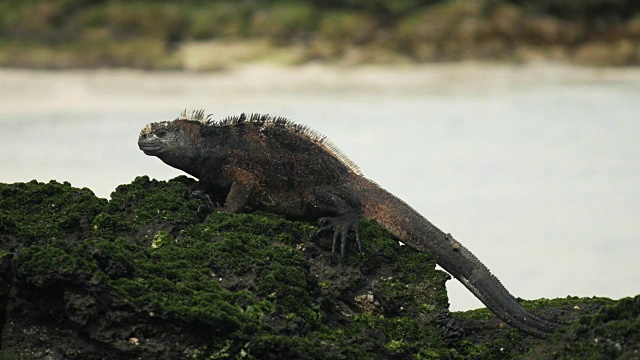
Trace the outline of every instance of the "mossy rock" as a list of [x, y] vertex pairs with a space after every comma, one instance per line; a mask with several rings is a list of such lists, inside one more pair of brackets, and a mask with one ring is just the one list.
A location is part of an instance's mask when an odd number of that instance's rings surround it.
[[640, 359], [640, 295], [633, 297], [624, 298], [616, 302], [609, 301], [607, 306], [603, 307], [598, 313], [582, 317], [579, 321], [570, 326], [563, 329], [547, 342], [534, 349], [526, 358], [531, 359], [547, 359], [552, 357], [556, 359]]
[[[107, 205], [107, 200], [96, 198], [91, 190], [74, 188], [67, 182], [61, 183], [54, 181], [47, 183], [39, 183], [34, 180], [28, 183], [0, 184], [0, 236], [10, 236], [21, 242], [46, 242], [67, 237], [71, 239], [86, 236], [89, 232], [88, 226], [96, 215], [103, 211]], [[3, 245], [7, 244], [3, 240]]]
[[207, 358], [313, 359], [438, 358], [509, 359], [535, 349], [528, 356], [555, 354], [597, 354], [596, 359], [611, 355], [632, 357], [638, 346], [638, 298], [620, 300], [570, 298], [523, 303], [544, 316], [575, 323], [545, 342], [506, 326], [485, 309], [450, 315], [445, 285], [449, 275], [435, 269], [435, 263], [426, 255], [399, 244], [387, 231], [371, 221], [362, 221], [363, 254], [358, 254], [352, 243], [344, 263], [331, 251], [331, 235], [319, 236], [313, 219], [293, 221], [274, 214], [257, 212], [249, 213], [203, 212], [199, 202], [189, 196], [197, 182], [184, 176], [161, 182], [144, 176], [117, 188], [109, 201], [95, 197], [89, 189], [79, 189], [59, 182], [0, 184], [0, 302], [3, 327], [0, 356], [11, 358], [38, 358], [44, 356], [75, 359], [130, 358], [142, 359]]
[[[545, 347], [547, 343], [552, 342], [556, 337], [546, 341], [531, 338], [516, 330], [507, 326], [486, 308], [452, 313], [460, 326], [464, 329], [465, 335], [462, 341], [462, 352], [471, 358], [480, 359], [508, 359], [517, 358], [525, 354], [529, 354]], [[520, 303], [526, 308], [548, 318], [558, 318], [565, 323], [574, 323], [582, 316], [587, 317], [595, 313], [604, 306], [616, 303], [610, 299], [598, 297], [586, 298], [569, 296], [565, 298], [528, 300], [520, 300]], [[550, 355], [541, 359], [554, 358]]]
[[0, 184], [0, 236], [3, 246], [0, 261], [4, 322], [2, 347], [6, 353], [30, 359], [46, 352], [54, 357], [93, 359], [109, 356], [119, 358], [233, 357], [278, 358], [376, 358], [381, 354], [415, 355], [428, 343], [434, 353], [450, 354], [446, 333], [432, 326], [447, 317], [446, 277], [427, 256], [401, 246], [385, 230], [370, 222], [362, 222], [362, 233], [367, 239], [362, 258], [352, 249], [344, 265], [330, 252], [331, 238], [317, 237], [314, 222], [288, 220], [270, 213], [235, 214], [220, 212], [202, 214], [199, 201], [188, 197], [196, 182], [183, 176], [167, 182], [141, 177], [113, 191], [110, 202], [96, 197], [87, 189], [76, 189], [65, 183]]

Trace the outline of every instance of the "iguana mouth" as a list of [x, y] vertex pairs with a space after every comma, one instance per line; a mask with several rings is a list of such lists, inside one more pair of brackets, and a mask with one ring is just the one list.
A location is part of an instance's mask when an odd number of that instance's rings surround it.
[[142, 143], [138, 143], [139, 147], [145, 154], [150, 155], [157, 153], [165, 146], [162, 144], [156, 144]]

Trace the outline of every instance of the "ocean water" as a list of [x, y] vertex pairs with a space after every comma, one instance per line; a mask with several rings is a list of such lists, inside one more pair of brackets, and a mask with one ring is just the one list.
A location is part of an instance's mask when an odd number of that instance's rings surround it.
[[[0, 182], [68, 181], [75, 187], [89, 187], [99, 196], [108, 198], [117, 185], [130, 182], [138, 174], [166, 180], [182, 173], [139, 151], [136, 142], [140, 130], [148, 122], [173, 119], [184, 109], [204, 109], [216, 118], [255, 112], [285, 116], [325, 134], [360, 166], [365, 175], [408, 202], [432, 222], [464, 244], [486, 264], [515, 296], [526, 298], [578, 296], [628, 297], [640, 293], [640, 88], [640, 69], [587, 69], [554, 64], [514, 65], [459, 64], [412, 67], [335, 67], [316, 65], [288, 68], [249, 66], [219, 73], [147, 72], [120, 70], [50, 72], [0, 69]], [[465, 288], [454, 280], [447, 282], [452, 310], [463, 310], [482, 306]]]

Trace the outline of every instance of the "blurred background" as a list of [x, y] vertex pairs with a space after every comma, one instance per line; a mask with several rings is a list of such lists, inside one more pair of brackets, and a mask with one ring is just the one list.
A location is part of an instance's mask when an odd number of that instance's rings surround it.
[[139, 0], [3, 0], [0, 4], [0, 65], [35, 68], [124, 67], [159, 69], [219, 70], [232, 66], [239, 61], [270, 59], [281, 63], [296, 64], [317, 60], [351, 64], [374, 63], [417, 63], [468, 60], [504, 60], [519, 62], [543, 58], [589, 65], [611, 65], [618, 66], [639, 64], [640, 2], [633, 0], [300, 0], [187, 0], [183, 1]]
[[[75, 187], [87, 187], [106, 199], [118, 184], [129, 183], [139, 174], [166, 180], [182, 173], [137, 150], [137, 134], [147, 122], [173, 119], [184, 109], [203, 109], [217, 119], [245, 112], [269, 113], [287, 117], [324, 133], [361, 167], [365, 175], [400, 197], [473, 251], [503, 282], [514, 295], [529, 299], [574, 296], [607, 296], [615, 299], [638, 294], [640, 287], [640, 67], [640, 2], [633, 0], [373, 0], [206, 1], [4, 0], [0, 4], [0, 182], [68, 181]], [[447, 283], [452, 310], [474, 309], [482, 305], [456, 281]]]

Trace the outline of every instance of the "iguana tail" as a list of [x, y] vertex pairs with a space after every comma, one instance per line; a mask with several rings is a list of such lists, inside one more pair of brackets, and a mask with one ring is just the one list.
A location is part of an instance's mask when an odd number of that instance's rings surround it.
[[388, 229], [405, 244], [431, 255], [439, 265], [456, 278], [466, 287], [498, 317], [507, 323], [531, 335], [541, 338], [545, 338], [552, 334], [560, 325], [537, 315], [522, 307], [501, 283], [479, 259], [449, 234], [444, 233], [404, 202], [392, 194], [374, 184], [368, 184], [362, 192], [362, 204], [364, 216], [376, 220]]

